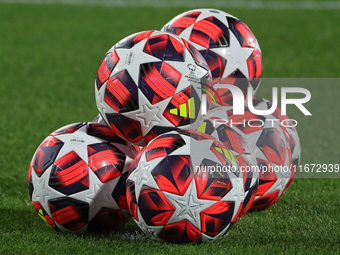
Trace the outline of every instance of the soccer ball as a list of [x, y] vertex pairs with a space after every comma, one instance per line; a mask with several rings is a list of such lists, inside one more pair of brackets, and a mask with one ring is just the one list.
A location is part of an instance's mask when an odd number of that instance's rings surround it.
[[[245, 107], [244, 115], [233, 115], [233, 106], [223, 106], [213, 110], [208, 114], [218, 116], [214, 121], [215, 125], [226, 124], [243, 137], [249, 146], [257, 162], [252, 171], [259, 173], [259, 184], [254, 201], [249, 210], [250, 211], [267, 209], [277, 202], [287, 188], [295, 177], [295, 172], [292, 157], [290, 142], [287, 138], [287, 134], [284, 127], [282, 127], [278, 118], [274, 115], [256, 115], [250, 112], [249, 107]], [[258, 110], [263, 110], [268, 109], [269, 104], [265, 104], [263, 99], [255, 97], [253, 105]], [[298, 145], [295, 152], [297, 154], [300, 146]], [[280, 112], [280, 108], [276, 108], [276, 113]]]
[[247, 25], [237, 18], [223, 11], [214, 9], [194, 9], [180, 14], [167, 23], [161, 30], [175, 34], [187, 40], [195, 46], [203, 56], [207, 62], [211, 71], [214, 85], [221, 100], [219, 103], [223, 105], [233, 105], [231, 90], [222, 85], [234, 85], [241, 89], [246, 99], [248, 87], [253, 89], [253, 97], [260, 84], [262, 73], [262, 53], [258, 42], [254, 35]]
[[126, 195], [126, 181], [129, 165], [126, 161], [127, 156], [120, 148], [126, 147], [124, 151], [136, 155], [132, 148], [125, 145], [126, 141], [114, 134], [109, 127], [96, 123], [81, 122], [68, 125], [53, 132], [41, 143], [34, 154], [28, 170], [29, 193], [33, 205], [41, 218], [56, 230], [81, 234], [89, 232], [106, 232], [118, 229], [131, 217], [127, 208]]
[[250, 208], [254, 201], [258, 186], [259, 180], [259, 175], [258, 171], [253, 171], [252, 165], [253, 166], [258, 164], [254, 155], [251, 151], [249, 146], [242, 135], [238, 133], [226, 124], [218, 122], [218, 125], [213, 121], [216, 120], [228, 118], [224, 109], [224, 107], [218, 107], [208, 112], [203, 122], [197, 131], [203, 132], [212, 136], [217, 140], [223, 143], [227, 149], [231, 150], [240, 164], [241, 175], [242, 175], [244, 182], [244, 187], [245, 197], [240, 218], [242, 218]]
[[[289, 161], [291, 165], [289, 166], [290, 172], [290, 176], [285, 186], [283, 191], [280, 196], [272, 202], [276, 202], [283, 193], [290, 185], [294, 179], [296, 175], [296, 170], [300, 164], [301, 158], [301, 146], [299, 136], [296, 129], [294, 124], [287, 115], [281, 115], [281, 109], [278, 107], [276, 107], [275, 111], [270, 115], [275, 119], [277, 123], [281, 123], [280, 126], [283, 132], [286, 139], [286, 143], [288, 148], [288, 153]], [[255, 200], [251, 210], [259, 210], [269, 208], [271, 204], [270, 202], [270, 196], [266, 195], [261, 197], [260, 197]], [[258, 97], [253, 97], [253, 106], [258, 110], [267, 110], [272, 107], [272, 103], [268, 100]], [[267, 185], [264, 179], [260, 185]], [[268, 203], [268, 207], [264, 206]]]
[[[292, 120], [286, 115], [282, 115], [281, 113], [281, 109], [277, 106], [275, 110], [271, 115], [281, 123], [284, 123], [284, 125], [281, 124], [280, 126], [284, 133], [289, 146], [292, 157], [292, 162], [294, 167], [296, 168], [299, 166], [301, 159], [301, 148], [299, 136], [296, 128]], [[267, 110], [271, 108], [272, 107], [272, 103], [270, 101], [263, 98], [258, 97], [254, 97], [253, 100], [253, 104], [256, 109], [261, 110]]]
[[207, 91], [211, 90], [211, 74], [208, 66], [201, 54], [187, 41], [169, 33], [156, 31], [145, 31], [128, 36], [113, 46], [106, 54], [99, 67], [95, 82], [95, 91], [97, 107], [104, 121], [110, 126], [113, 131], [126, 140], [138, 145], [144, 146], [152, 139], [158, 135], [176, 129], [193, 129], [198, 127], [203, 118], [201, 108], [202, 102], [209, 108], [209, 101], [205, 95]]
[[[115, 139], [119, 140], [119, 143], [115, 143], [116, 147], [120, 148], [120, 146], [122, 150], [127, 156], [127, 162], [124, 164], [131, 164], [131, 163], [136, 155], [141, 149], [143, 147], [138, 146], [127, 141], [121, 138], [120, 138], [117, 134]], [[92, 121], [92, 122], [99, 123], [101, 124], [109, 127], [104, 120], [100, 114], [99, 114], [95, 116], [95, 117]]]
[[159, 136], [142, 149], [132, 164], [127, 181], [127, 202], [132, 217], [140, 228], [148, 235], [156, 239], [171, 242], [187, 242], [216, 240], [222, 237], [238, 219], [241, 212], [244, 197], [243, 180], [239, 174], [239, 164], [230, 150], [212, 137], [204, 133], [193, 131], [173, 131]]

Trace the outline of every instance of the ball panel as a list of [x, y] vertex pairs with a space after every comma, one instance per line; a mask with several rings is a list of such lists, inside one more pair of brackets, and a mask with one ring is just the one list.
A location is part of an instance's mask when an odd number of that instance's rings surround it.
[[[226, 77], [221, 79], [219, 83], [219, 84], [232, 85], [233, 85], [239, 88], [244, 96], [244, 100], [246, 100], [248, 92], [249, 82], [245, 75], [238, 69], [234, 71]], [[217, 93], [221, 99], [222, 103], [222, 105], [232, 105], [234, 104], [233, 100], [233, 96], [231, 92], [228, 88], [225, 88], [221, 87], [223, 88], [218, 88], [216, 89]]]
[[171, 217], [175, 210], [175, 207], [171, 204], [162, 191], [151, 188], [144, 185], [141, 190], [140, 195], [138, 199], [138, 208], [142, 216], [145, 223], [150, 226], [158, 226], [166, 224]]
[[226, 47], [230, 45], [229, 40], [229, 30], [227, 26], [221, 21], [214, 16], [210, 16], [210, 17], [196, 21], [193, 26], [191, 34], [188, 40], [210, 50], [211, 49], [224, 46]]
[[[225, 195], [229, 193], [232, 188], [232, 184], [230, 180], [229, 176], [226, 171], [221, 171], [225, 165], [221, 164], [217, 164], [216, 162], [206, 159], [203, 159], [201, 167], [202, 171], [197, 171], [195, 175], [195, 181], [197, 189], [197, 197], [201, 199], [220, 201]], [[217, 170], [214, 171], [216, 166]]]
[[116, 44], [112, 47], [114, 47], [114, 49], [118, 49], [123, 48], [130, 49], [138, 43], [147, 38], [152, 34], [153, 34], [154, 31], [141, 31], [143, 32], [138, 32], [127, 37], [121, 40]]
[[175, 61], [184, 62], [184, 55], [183, 57], [184, 49], [183, 44], [173, 37], [166, 34], [159, 34], [161, 35], [150, 36], [144, 47], [143, 51], [161, 60], [166, 61]]
[[146, 155], [146, 161], [150, 161], [157, 158], [164, 157], [170, 154], [174, 151], [183, 146], [186, 144], [185, 142], [180, 135], [165, 135], [167, 134], [163, 135], [158, 139], [151, 141], [148, 145], [145, 153]]
[[264, 128], [261, 134], [256, 143], [256, 145], [262, 152], [265, 156], [266, 158], [270, 159], [271, 162], [277, 165], [282, 166], [284, 165], [288, 150], [286, 143], [284, 139], [280, 133], [278, 129], [272, 128]]
[[149, 101], [153, 105], [173, 96], [180, 81], [182, 74], [170, 65], [165, 62], [155, 62], [151, 63], [141, 64], [140, 67], [139, 86], [140, 90], [146, 97]]
[[49, 225], [54, 228], [56, 229], [56, 225], [54, 221], [48, 214], [40, 203], [41, 202], [32, 202], [32, 204], [37, 212], [38, 212], [39, 217]]
[[110, 51], [106, 54], [99, 67], [98, 70], [95, 82], [96, 82], [96, 87], [98, 91], [104, 83], [110, 78], [112, 71], [119, 61], [120, 59], [115, 50]]
[[170, 32], [174, 34], [179, 35], [186, 29], [192, 25], [196, 22], [196, 20], [201, 13], [201, 11], [188, 11], [184, 13], [180, 15], [179, 15], [172, 20], [167, 24], [165, 25], [166, 29], [166, 31]]
[[50, 175], [49, 182], [49, 186], [67, 195], [68, 195], [85, 190], [89, 188], [88, 166], [73, 150], [60, 158], [54, 162]]
[[119, 113], [122, 113], [137, 110], [138, 108], [138, 90], [134, 81], [126, 70], [117, 73], [111, 76], [108, 80], [106, 84], [105, 92], [104, 96], [104, 100], [108, 105], [110, 107], [115, 111]]
[[[182, 42], [183, 41], [185, 46], [193, 58], [196, 64], [201, 67], [207, 70], [210, 70], [208, 66], [206, 61], [199, 51], [188, 41], [182, 38]], [[210, 77], [211, 73], [209, 73], [209, 78], [212, 78]], [[206, 84], [202, 82], [202, 85]], [[210, 80], [209, 81], [210, 83]]]
[[119, 210], [108, 208], [103, 207], [89, 222], [87, 231], [90, 232], [110, 232], [119, 229], [125, 222], [126, 218], [122, 210]]
[[111, 180], [120, 176], [123, 170], [124, 165], [121, 163], [126, 161], [126, 155], [114, 147], [109, 144], [103, 143], [88, 145], [88, 152], [89, 158], [88, 167], [95, 173], [102, 183], [105, 183]]
[[109, 113], [105, 114], [105, 115], [112, 130], [116, 133], [122, 138], [133, 143], [137, 143], [141, 140], [143, 139], [140, 124], [139, 122], [130, 118], [124, 116], [118, 113], [114, 113], [108, 114]]
[[277, 190], [276, 191], [266, 194], [262, 195], [261, 198], [262, 199], [255, 200], [253, 204], [250, 209], [251, 210], [261, 210], [270, 208], [273, 204], [277, 202], [280, 196], [279, 192], [281, 191]]
[[154, 167], [151, 173], [161, 191], [179, 195], [184, 195], [191, 182], [193, 178], [193, 174], [191, 170], [191, 165], [190, 156], [184, 155], [172, 155], [164, 158]]
[[89, 208], [89, 204], [69, 197], [62, 197], [60, 198], [52, 199], [48, 201], [49, 206], [52, 216], [53, 220], [59, 225], [70, 231], [74, 232], [80, 229], [85, 226], [88, 222], [89, 214], [88, 215]]
[[[247, 188], [245, 188], [246, 193], [247, 192], [244, 200], [242, 210], [240, 214], [239, 218], [242, 218], [250, 209], [253, 205], [253, 203], [255, 199], [257, 193], [258, 187], [258, 181], [256, 181], [251, 187]], [[247, 178], [247, 182], [251, 183], [251, 178]]]
[[245, 23], [235, 18], [229, 17], [227, 17], [227, 19], [230, 31], [233, 32], [241, 46], [244, 47], [255, 48], [256, 46], [256, 41], [257, 41], [254, 35]]
[[121, 210], [128, 210], [127, 200], [126, 193], [126, 185], [127, 173], [123, 173], [120, 177], [113, 190], [111, 194], [111, 195], [116, 202], [118, 206]]
[[86, 122], [77, 122], [79, 123], [75, 123], [67, 125], [58, 129], [50, 134], [50, 136], [55, 136], [65, 134], [70, 134], [75, 132], [88, 123]]
[[33, 159], [33, 168], [39, 178], [45, 171], [45, 170], [53, 164], [58, 154], [62, 147], [63, 147], [64, 143], [54, 137], [49, 137], [51, 138], [46, 139], [38, 148]]
[[228, 225], [232, 222], [235, 208], [235, 204], [227, 201], [219, 201], [212, 206], [206, 209], [200, 213], [201, 215], [201, 220], [202, 232], [212, 237], [214, 237], [221, 233]]
[[262, 63], [262, 55], [260, 51], [256, 49], [255, 49], [248, 59], [247, 58], [248, 74], [249, 79], [254, 91], [256, 91], [257, 90], [261, 80], [262, 74], [262, 68], [263, 70]]
[[128, 179], [126, 183], [126, 193], [127, 203], [130, 213], [135, 220], [138, 221], [139, 221], [138, 215], [137, 198], [136, 200], [135, 189], [135, 184], [133, 180]]
[[[212, 81], [214, 85], [215, 84], [221, 81], [221, 78], [223, 74], [225, 63], [226, 65], [226, 60], [217, 54], [209, 50], [201, 50], [199, 51], [206, 61], [210, 69], [212, 77]], [[218, 95], [221, 97], [222, 95], [223, 94]]]
[[251, 154], [251, 151], [249, 147], [244, 138], [239, 134], [226, 125], [218, 125], [220, 126], [216, 127], [216, 131], [218, 136], [218, 140], [222, 142], [228, 149], [230, 149], [238, 154]]
[[160, 233], [159, 236], [161, 239], [169, 242], [184, 243], [188, 242], [192, 242], [201, 240], [201, 232], [192, 224], [187, 220], [183, 220], [175, 223], [169, 224], [166, 225]]

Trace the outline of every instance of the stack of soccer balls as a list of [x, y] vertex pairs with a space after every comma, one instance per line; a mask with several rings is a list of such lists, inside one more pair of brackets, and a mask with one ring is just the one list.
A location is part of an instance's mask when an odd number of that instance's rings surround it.
[[[139, 227], [150, 237], [171, 242], [187, 242], [215, 240], [223, 236], [247, 211], [267, 209], [276, 202], [294, 179], [293, 166], [299, 164], [300, 156], [299, 137], [294, 127], [284, 127], [279, 123], [288, 116], [282, 116], [279, 108], [273, 109], [271, 114], [263, 116], [253, 114], [246, 104], [243, 115], [234, 114], [235, 94], [242, 92], [242, 104], [247, 97], [251, 97], [253, 105], [257, 110], [267, 110], [273, 108], [271, 102], [254, 96], [259, 86], [262, 73], [262, 57], [259, 45], [251, 30], [239, 19], [223, 11], [212, 9], [196, 9], [180, 14], [169, 22], [159, 31], [145, 31], [133, 34], [116, 43], [105, 55], [99, 67], [95, 81], [95, 96], [99, 114], [90, 122], [74, 123], [54, 131], [42, 142], [34, 154], [28, 170], [29, 191], [32, 203], [41, 218], [57, 230], [80, 233], [118, 230], [132, 217]], [[275, 171], [279, 167], [285, 171]]]

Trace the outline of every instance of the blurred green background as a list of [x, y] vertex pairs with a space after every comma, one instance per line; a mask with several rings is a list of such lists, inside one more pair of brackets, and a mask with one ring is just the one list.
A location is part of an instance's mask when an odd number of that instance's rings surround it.
[[[268, 78], [339, 78], [340, 36], [339, 22], [340, 12], [340, 2], [308, 1], [182, 1], [95, 1], [0, 1], [0, 111], [1, 115], [0, 136], [0, 254], [27, 253], [72, 253], [77, 254], [112, 253], [134, 253], [185, 254], [214, 253], [218, 254], [285, 253], [301, 254], [310, 253], [340, 253], [339, 240], [340, 236], [338, 211], [339, 205], [339, 178], [320, 178], [296, 179], [278, 202], [267, 211], [249, 213], [231, 229], [226, 237], [216, 242], [197, 245], [174, 245], [149, 241], [142, 235], [131, 220], [122, 232], [106, 235], [77, 236], [55, 232], [42, 222], [30, 203], [27, 186], [27, 172], [31, 157], [42, 140], [54, 130], [67, 124], [82, 121], [90, 121], [98, 114], [94, 97], [94, 81], [99, 64], [107, 50], [119, 40], [133, 33], [145, 30], [158, 30], [173, 17], [187, 10], [202, 7], [217, 8], [232, 14], [246, 23], [258, 39], [263, 53], [263, 80], [257, 95], [270, 99], [273, 80]], [[300, 136], [302, 149], [302, 163], [339, 163], [339, 106], [340, 84], [339, 79], [325, 79], [325, 82], [303, 80], [300, 85], [312, 91], [312, 99], [306, 106], [314, 116], [305, 117], [295, 108], [289, 108], [288, 114], [299, 121], [297, 128]]]

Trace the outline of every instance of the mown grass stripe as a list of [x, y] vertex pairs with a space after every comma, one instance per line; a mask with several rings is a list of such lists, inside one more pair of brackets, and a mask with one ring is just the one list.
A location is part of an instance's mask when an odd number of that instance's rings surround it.
[[77, 5], [85, 5], [108, 6], [139, 6], [162, 7], [184, 7], [202, 8], [207, 7], [216, 8], [223, 7], [249, 9], [282, 9], [325, 10], [340, 10], [340, 1], [263, 1], [259, 0], [251, 1], [239, 1], [207, 0], [199, 0], [195, 1], [191, 0], [186, 1], [178, 0], [146, 0], [142, 1], [134, 0], [119, 0], [115, 1], [107, 0], [0, 0], [0, 3], [10, 3], [33, 4], [54, 4]]

